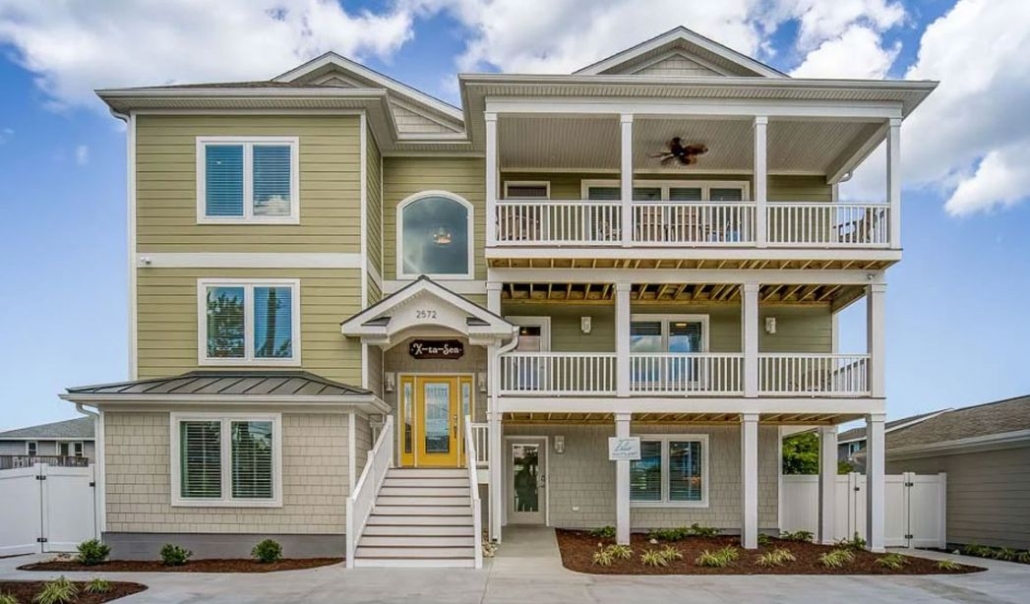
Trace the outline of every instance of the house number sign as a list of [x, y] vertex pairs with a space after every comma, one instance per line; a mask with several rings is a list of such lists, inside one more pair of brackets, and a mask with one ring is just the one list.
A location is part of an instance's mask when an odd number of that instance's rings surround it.
[[420, 359], [460, 359], [464, 354], [464, 348], [463, 343], [459, 340], [413, 340], [409, 345], [409, 353], [413, 358]]

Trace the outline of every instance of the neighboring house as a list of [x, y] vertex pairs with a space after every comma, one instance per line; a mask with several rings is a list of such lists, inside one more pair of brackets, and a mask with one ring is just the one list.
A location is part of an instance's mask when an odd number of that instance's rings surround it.
[[[116, 556], [152, 556], [167, 541], [190, 547], [198, 556], [246, 554], [261, 537], [279, 538], [290, 556], [342, 554], [356, 565], [476, 565], [479, 521], [494, 541], [517, 523], [580, 528], [613, 525], [624, 543], [632, 530], [699, 523], [742, 534], [745, 547], [755, 548], [759, 531], [778, 531], [778, 428], [809, 424], [836, 435], [836, 425], [865, 417], [879, 458], [869, 489], [870, 547], [882, 550], [885, 302], [886, 270], [901, 259], [900, 123], [933, 91], [935, 82], [794, 79], [682, 27], [567, 75], [461, 74], [459, 109], [330, 52], [268, 81], [105, 90], [98, 94], [128, 126], [130, 379], [124, 383], [70, 389], [64, 398], [100, 410], [102, 529]], [[888, 149], [886, 202], [838, 201], [837, 185], [881, 143]], [[868, 353], [836, 354], [834, 315], [864, 296], [868, 310]], [[609, 462], [608, 438], [640, 437], [641, 459]], [[823, 498], [824, 518], [832, 519], [832, 497]]]
[[1030, 549], [1030, 395], [991, 403], [945, 411], [926, 420], [887, 434], [886, 464], [888, 472], [947, 473], [947, 537], [949, 543], [986, 545], [1024, 549]]
[[15, 467], [27, 467], [37, 463], [47, 463], [57, 465], [71, 465], [88, 464], [94, 457], [94, 417], [81, 417], [80, 418], [7, 431], [0, 433], [0, 469]]
[[[850, 463], [854, 465], [862, 461], [855, 456], [866, 449], [866, 429], [862, 425], [839, 433], [837, 438], [838, 448], [838, 461]], [[943, 409], [896, 420], [885, 422], [885, 433], [889, 433], [918, 423], [937, 416], [951, 409]]]

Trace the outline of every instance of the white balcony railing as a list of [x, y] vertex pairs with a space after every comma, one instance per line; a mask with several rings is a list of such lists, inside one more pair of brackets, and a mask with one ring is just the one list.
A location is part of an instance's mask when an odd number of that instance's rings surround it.
[[830, 354], [796, 354], [764, 353], [759, 355], [759, 395], [811, 395], [870, 396], [869, 377], [870, 355]]
[[488, 431], [489, 425], [486, 423], [471, 423], [472, 441], [475, 447], [476, 457], [475, 459], [477, 467], [486, 467], [488, 463], [489, 438]]
[[[622, 201], [503, 200], [497, 202], [496, 243], [503, 246], [523, 245], [610, 246], [623, 244]], [[759, 243], [757, 205], [753, 202], [632, 202], [630, 243], [642, 246], [691, 247], [756, 247]], [[890, 246], [890, 207], [881, 203], [770, 202], [766, 206], [765, 242], [769, 245], [788, 247], [860, 248]]]
[[744, 358], [742, 354], [702, 353], [690, 354], [661, 353], [639, 353], [630, 355], [631, 395], [680, 394], [743, 395], [743, 364]]
[[615, 353], [565, 353], [551, 352], [529, 353], [507, 353], [501, 357], [501, 394], [567, 395], [614, 394], [616, 379]]

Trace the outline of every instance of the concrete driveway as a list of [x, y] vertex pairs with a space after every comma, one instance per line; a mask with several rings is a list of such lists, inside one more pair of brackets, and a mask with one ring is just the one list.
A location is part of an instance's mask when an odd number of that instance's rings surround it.
[[[185, 602], [235, 603], [241, 602], [412, 603], [439, 602], [458, 604], [485, 602], [531, 604], [587, 602], [607, 603], [682, 602], [702, 603], [801, 602], [889, 602], [916, 604], [924, 602], [1027, 603], [1030, 590], [1030, 566], [991, 561], [974, 562], [989, 568], [987, 572], [961, 576], [851, 577], [805, 576], [660, 577], [586, 575], [567, 571], [561, 566], [552, 530], [512, 530], [500, 552], [482, 571], [458, 570], [359, 569], [347, 571], [342, 566], [260, 575], [171, 573], [167, 574], [103, 573], [104, 578], [140, 582], [150, 586], [150, 590], [117, 602], [167, 604]], [[41, 580], [57, 573], [23, 572], [14, 568], [44, 556], [0, 559], [0, 579]], [[69, 579], [91, 579], [93, 574], [70, 572]], [[952, 556], [928, 553], [928, 557], [943, 558]]]

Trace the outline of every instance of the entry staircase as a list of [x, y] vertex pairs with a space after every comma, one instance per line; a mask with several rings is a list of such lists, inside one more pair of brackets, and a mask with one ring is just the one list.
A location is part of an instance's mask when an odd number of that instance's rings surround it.
[[390, 468], [387, 473], [355, 552], [354, 567], [459, 567], [474, 568], [477, 543], [473, 513], [469, 504], [472, 488], [478, 488], [470, 479], [466, 469], [410, 469]]

